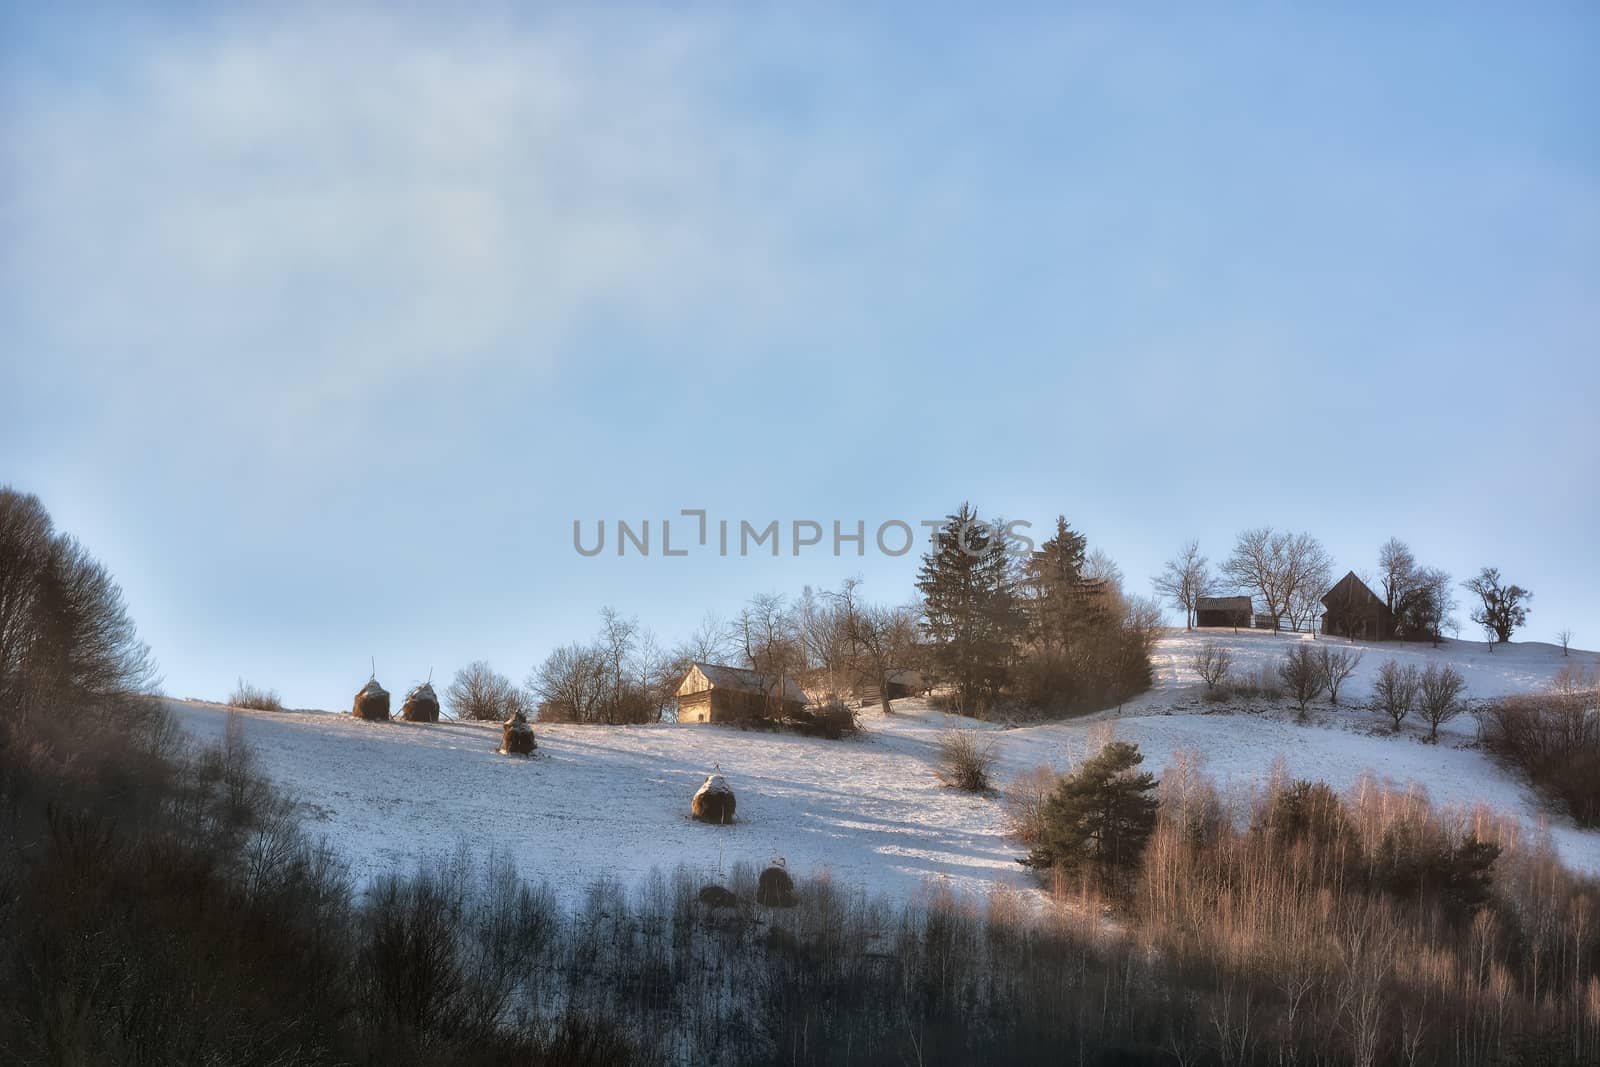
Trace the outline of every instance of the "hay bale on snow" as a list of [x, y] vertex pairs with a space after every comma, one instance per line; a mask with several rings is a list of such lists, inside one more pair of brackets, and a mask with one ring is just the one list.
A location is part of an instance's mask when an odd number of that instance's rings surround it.
[[759, 878], [756, 899], [758, 904], [769, 907], [794, 907], [798, 903], [793, 882], [782, 860], [778, 860], [763, 871]]
[[738, 897], [731, 891], [721, 885], [706, 885], [699, 891], [698, 898], [701, 903], [711, 908], [733, 908], [738, 906]]
[[404, 721], [438, 723], [440, 715], [440, 705], [437, 696], [430, 683], [424, 683], [415, 687], [407, 693], [401, 709], [401, 717]]
[[499, 751], [503, 754], [531, 755], [536, 747], [534, 732], [524, 713], [519, 711], [503, 722], [502, 745]]
[[373, 678], [355, 695], [352, 711], [353, 716], [364, 720], [387, 722], [390, 718], [390, 694]]
[[696, 820], [718, 824], [727, 824], [733, 820], [736, 808], [736, 801], [733, 791], [721, 774], [708, 775], [704, 783], [694, 795], [691, 804], [691, 815]]

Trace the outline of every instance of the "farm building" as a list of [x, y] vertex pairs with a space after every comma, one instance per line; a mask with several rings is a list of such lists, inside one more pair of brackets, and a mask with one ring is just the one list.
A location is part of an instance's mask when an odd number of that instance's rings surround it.
[[1371, 640], [1387, 640], [1394, 637], [1395, 629], [1394, 615], [1387, 606], [1352, 570], [1321, 598], [1326, 610], [1323, 616], [1323, 634]]
[[1196, 625], [1200, 627], [1220, 627], [1224, 626], [1248, 628], [1251, 622], [1252, 600], [1248, 595], [1221, 597], [1199, 597], [1195, 603]]
[[[886, 683], [887, 697], [891, 700], [923, 694], [928, 691], [928, 683], [920, 671], [905, 669], [889, 672]], [[857, 691], [857, 698], [863, 706], [880, 701], [879, 687], [874, 680], [863, 684]]]
[[734, 721], [750, 717], [791, 715], [804, 709], [807, 699], [794, 679], [784, 676], [780, 679], [746, 669], [697, 662], [692, 664], [676, 692], [679, 723]]

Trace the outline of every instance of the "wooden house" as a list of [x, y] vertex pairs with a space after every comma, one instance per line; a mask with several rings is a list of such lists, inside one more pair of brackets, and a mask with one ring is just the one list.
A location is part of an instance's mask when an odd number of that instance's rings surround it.
[[1248, 628], [1251, 622], [1252, 598], [1247, 595], [1221, 597], [1199, 597], [1195, 603], [1196, 626], [1201, 627], [1227, 627]]
[[1322, 628], [1324, 634], [1371, 640], [1389, 640], [1395, 636], [1395, 617], [1388, 607], [1352, 570], [1321, 598], [1325, 610]]
[[806, 697], [795, 680], [787, 675], [781, 678], [764, 675], [753, 670], [697, 662], [692, 664], [676, 691], [679, 723], [724, 722], [756, 717], [783, 717], [804, 710]]

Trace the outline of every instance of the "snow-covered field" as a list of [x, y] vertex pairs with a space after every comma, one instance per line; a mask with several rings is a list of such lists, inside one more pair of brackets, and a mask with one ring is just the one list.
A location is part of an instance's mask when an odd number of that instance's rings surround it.
[[[837, 883], [907, 897], [939, 878], [961, 891], [983, 891], [1000, 883], [1028, 891], [1035, 883], [1014, 860], [1024, 850], [1006, 835], [1001, 802], [940, 787], [933, 770], [937, 737], [950, 725], [995, 730], [1001, 785], [1039, 763], [1061, 767], [1105, 730], [1140, 745], [1149, 769], [1160, 771], [1178, 750], [1192, 750], [1225, 788], [1250, 789], [1281, 760], [1287, 773], [1349, 788], [1367, 771], [1382, 780], [1424, 789], [1437, 804], [1484, 804], [1523, 818], [1531, 829], [1545, 822], [1562, 856], [1575, 867], [1600, 873], [1600, 835], [1545, 813], [1529, 788], [1474, 746], [1475, 722], [1467, 715], [1448, 725], [1438, 745], [1426, 744], [1416, 723], [1396, 737], [1374, 712], [1317, 707], [1309, 724], [1297, 723], [1291, 711], [1261, 704], [1209, 705], [1188, 662], [1198, 642], [1219, 641], [1232, 650], [1237, 670], [1274, 662], [1295, 635], [1179, 630], [1162, 639], [1156, 657], [1157, 687], [1122, 710], [1061, 723], [1009, 728], [948, 717], [919, 702], [899, 701], [892, 717], [865, 710], [860, 739], [832, 742], [718, 726], [538, 726], [539, 753], [532, 760], [498, 755], [498, 725], [373, 723], [317, 711], [236, 713], [267, 774], [304, 802], [308, 826], [345, 856], [362, 880], [458, 847], [506, 850], [526, 875], [547, 880], [569, 900], [604, 873], [631, 885], [652, 870], [684, 865], [706, 871], [783, 856], [797, 873], [829, 872]], [[1566, 664], [1594, 667], [1600, 655], [1527, 642], [1489, 652], [1482, 643], [1452, 642], [1444, 648], [1371, 645], [1344, 698], [1364, 700], [1381, 661], [1450, 662], [1465, 676], [1473, 699], [1541, 688]], [[689, 798], [714, 767], [725, 774], [738, 795], [738, 819], [732, 827], [705, 826], [688, 819]], [[230, 710], [215, 704], [171, 701], [179, 720], [202, 741], [221, 738]]]

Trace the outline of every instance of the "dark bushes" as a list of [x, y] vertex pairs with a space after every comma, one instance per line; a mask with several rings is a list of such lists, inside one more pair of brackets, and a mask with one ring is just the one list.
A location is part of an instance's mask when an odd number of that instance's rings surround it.
[[1585, 673], [1573, 666], [1563, 670], [1547, 693], [1505, 698], [1477, 711], [1484, 739], [1493, 749], [1515, 762], [1539, 789], [1558, 802], [1581, 826], [1600, 826], [1600, 669]]

